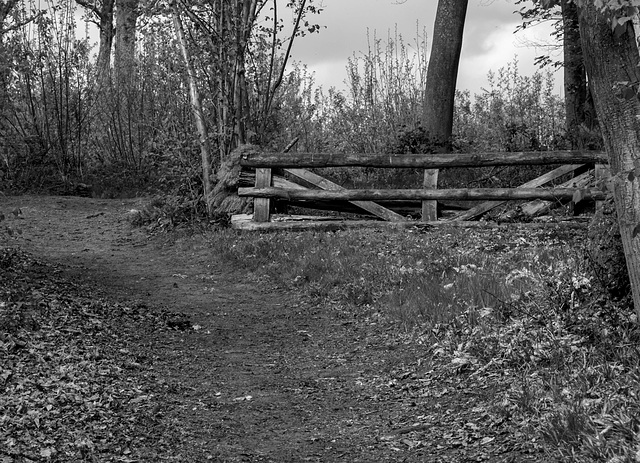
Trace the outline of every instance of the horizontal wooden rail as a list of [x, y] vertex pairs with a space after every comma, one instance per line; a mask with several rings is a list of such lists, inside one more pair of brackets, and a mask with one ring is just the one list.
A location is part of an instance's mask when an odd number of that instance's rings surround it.
[[606, 195], [599, 189], [591, 189], [560, 188], [556, 189], [527, 188], [461, 189], [391, 189], [387, 190], [377, 189], [347, 190], [328, 191], [324, 190], [292, 190], [269, 187], [267, 188], [240, 188], [238, 192], [239, 196], [249, 196], [257, 198], [274, 198], [290, 200], [335, 200], [358, 201], [401, 200], [442, 200], [446, 199], [465, 200], [523, 200], [540, 199], [552, 201], [557, 200], [572, 200], [577, 190], [581, 192], [581, 199], [604, 200]]
[[533, 165], [595, 163], [604, 164], [608, 163], [606, 153], [598, 151], [529, 151], [525, 152], [499, 152], [443, 154], [352, 154], [330, 153], [295, 153], [249, 152], [244, 154], [240, 164], [246, 167], [297, 168], [339, 167], [343, 166], [354, 167], [409, 168], [434, 169], [457, 167], [477, 167], [507, 165]]
[[556, 230], [560, 228], [583, 229], [587, 227], [587, 223], [566, 221], [558, 222], [526, 223], [500, 223], [489, 221], [464, 221], [454, 222], [448, 221], [418, 222], [414, 221], [394, 222], [371, 220], [347, 220], [334, 218], [330, 220], [314, 220], [320, 217], [314, 217], [304, 216], [305, 220], [277, 220], [285, 217], [277, 217], [276, 221], [259, 223], [252, 220], [252, 214], [239, 214], [232, 217], [231, 226], [236, 229], [248, 231], [301, 231], [305, 230], [332, 231], [366, 228], [384, 230], [400, 230], [404, 229], [433, 230], [440, 226], [444, 231], [454, 228], [470, 228], [494, 230], [505, 229], [512, 229], [516, 227], [521, 230], [537, 230], [541, 229]]

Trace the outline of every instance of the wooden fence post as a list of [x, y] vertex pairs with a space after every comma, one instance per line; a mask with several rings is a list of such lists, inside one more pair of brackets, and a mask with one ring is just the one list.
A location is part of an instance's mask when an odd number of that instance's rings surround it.
[[[422, 202], [422, 221], [424, 222], [437, 221], [437, 201], [433, 200], [426, 200]], [[435, 169], [426, 169], [424, 173], [423, 187], [427, 189], [437, 189], [438, 177], [439, 170]]]
[[[254, 198], [254, 213], [253, 220], [256, 222], [270, 222], [270, 198]], [[257, 168], [256, 173], [255, 186], [258, 188], [270, 187], [272, 179], [272, 170], [269, 168]]]

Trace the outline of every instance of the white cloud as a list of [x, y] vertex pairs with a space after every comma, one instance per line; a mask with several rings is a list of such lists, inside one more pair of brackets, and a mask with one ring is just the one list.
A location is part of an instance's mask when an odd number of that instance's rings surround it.
[[[420, 29], [425, 25], [430, 38], [438, 0], [407, 0], [402, 3], [392, 0], [322, 0], [326, 8], [316, 21], [327, 26], [319, 34], [303, 38], [295, 45], [294, 59], [306, 63], [311, 71], [315, 71], [317, 83], [325, 88], [332, 86], [344, 88], [346, 59], [356, 53], [367, 51], [367, 29], [372, 36], [376, 30], [378, 37], [386, 37], [387, 31], [397, 29], [407, 43], [414, 42], [417, 30], [416, 21], [420, 23]], [[534, 58], [543, 53], [543, 50], [526, 47], [522, 44], [547, 40], [551, 31], [550, 27], [543, 26], [513, 35], [520, 18], [514, 11], [518, 9], [513, 0], [472, 0], [469, 6], [465, 28], [463, 51], [459, 71], [458, 87], [470, 89], [472, 93], [480, 92], [480, 88], [487, 85], [486, 76], [487, 72], [507, 65], [517, 54], [522, 75], [529, 75], [535, 72]]]

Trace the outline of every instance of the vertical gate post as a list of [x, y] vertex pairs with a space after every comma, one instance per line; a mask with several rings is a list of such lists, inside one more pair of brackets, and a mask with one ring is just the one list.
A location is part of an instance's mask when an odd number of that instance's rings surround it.
[[[254, 198], [253, 202], [254, 212], [253, 218], [254, 222], [270, 222], [270, 198]], [[272, 179], [272, 172], [271, 168], [256, 168], [255, 187], [258, 188], [270, 187]]]
[[[437, 221], [437, 201], [433, 200], [422, 200], [422, 221], [425, 222], [433, 221]], [[424, 171], [423, 188], [428, 189], [437, 189], [438, 177], [439, 170], [435, 169], [428, 169]]]

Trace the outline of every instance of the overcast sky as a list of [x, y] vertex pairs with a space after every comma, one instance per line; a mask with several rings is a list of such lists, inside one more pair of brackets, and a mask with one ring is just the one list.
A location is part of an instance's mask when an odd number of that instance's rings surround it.
[[[431, 43], [437, 0], [376, 0], [315, 0], [324, 4], [324, 11], [313, 20], [326, 27], [318, 34], [312, 34], [298, 40], [293, 49], [293, 59], [306, 64], [315, 74], [317, 84], [327, 88], [331, 86], [343, 89], [346, 76], [345, 66], [349, 56], [367, 50], [367, 29], [377, 32], [378, 37], [385, 38], [388, 30], [393, 31], [396, 26], [406, 42], [415, 42], [417, 21], [421, 30], [426, 27], [428, 43]], [[538, 26], [524, 33], [513, 34], [520, 21], [519, 15], [513, 13], [520, 7], [514, 4], [515, 0], [469, 0], [457, 88], [471, 90], [472, 94], [480, 92], [487, 84], [486, 75], [489, 70], [497, 70], [518, 56], [521, 74], [528, 75], [535, 73], [534, 58], [546, 51], [525, 45], [529, 43], [549, 41], [549, 27]], [[556, 75], [556, 82], [561, 82], [560, 70]], [[556, 84], [559, 94], [561, 85]]]

